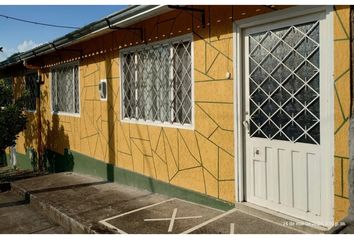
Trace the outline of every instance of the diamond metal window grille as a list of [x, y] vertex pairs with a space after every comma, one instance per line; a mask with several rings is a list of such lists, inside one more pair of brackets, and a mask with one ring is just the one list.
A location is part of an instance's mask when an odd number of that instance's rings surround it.
[[121, 55], [122, 67], [122, 86], [123, 116], [124, 118], [162, 123], [168, 123], [191, 124], [192, 118], [192, 99], [191, 56], [191, 40], [182, 40], [175, 42], [166, 42], [142, 47], [129, 52], [125, 52]]
[[319, 22], [317, 21], [268, 31], [249, 35], [249, 87], [250, 97], [249, 101], [250, 107], [250, 137], [256, 137], [314, 144], [320, 144], [320, 96], [319, 83], [320, 79], [319, 64], [320, 45], [319, 44]]
[[52, 112], [79, 113], [79, 87], [78, 64], [69, 64], [67, 65], [63, 65], [52, 69], [52, 83], [51, 87], [52, 99]]
[[27, 102], [26, 103], [26, 109], [30, 111], [35, 111], [36, 109], [36, 93], [35, 95], [36, 87], [36, 81], [38, 77], [38, 74], [36, 73], [30, 73], [25, 76], [25, 88], [29, 95], [29, 98]]

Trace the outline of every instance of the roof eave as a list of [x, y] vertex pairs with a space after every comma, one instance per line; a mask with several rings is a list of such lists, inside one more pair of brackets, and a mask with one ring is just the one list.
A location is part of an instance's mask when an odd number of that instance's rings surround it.
[[11, 57], [0, 63], [0, 69], [8, 67], [12, 65], [17, 64], [24, 60], [28, 60], [35, 57], [53, 52], [61, 48], [67, 47], [71, 45], [79, 43], [104, 34], [113, 30], [108, 27], [106, 19], [108, 19], [112, 27], [125, 27], [146, 19], [171, 10], [168, 6], [158, 5], [134, 5], [120, 11], [112, 14], [100, 20], [91, 23], [79, 29], [65, 35], [48, 43], [44, 44], [25, 52], [19, 54], [13, 57]]

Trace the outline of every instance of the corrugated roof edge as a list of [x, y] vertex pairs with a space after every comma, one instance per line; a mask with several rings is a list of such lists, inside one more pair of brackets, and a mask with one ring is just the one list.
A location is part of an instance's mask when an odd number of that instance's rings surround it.
[[111, 14], [106, 17], [91, 23], [77, 30], [75, 30], [61, 37], [56, 39], [51, 42], [43, 44], [25, 52], [14, 55], [10, 57], [4, 61], [0, 62], [0, 69], [5, 68], [9, 66], [31, 58], [49, 53], [54, 51], [60, 48], [66, 47], [84, 40], [90, 37], [102, 34], [106, 31], [112, 30], [108, 28], [106, 19], [109, 19], [111, 26], [121, 26], [123, 27], [129, 24], [133, 24], [133, 21], [139, 17], [147, 17], [151, 16], [151, 13], [157, 13], [163, 11], [168, 11], [168, 6], [154, 5], [133, 5], [119, 11]]

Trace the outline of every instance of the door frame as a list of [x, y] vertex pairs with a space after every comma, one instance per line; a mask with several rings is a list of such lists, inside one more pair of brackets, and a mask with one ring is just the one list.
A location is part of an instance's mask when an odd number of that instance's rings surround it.
[[322, 165], [325, 169], [321, 172], [324, 180], [323, 184], [328, 187], [321, 198], [326, 207], [326, 211], [322, 216], [324, 226], [333, 226], [334, 222], [334, 127], [334, 85], [333, 75], [334, 71], [333, 46], [333, 6], [297, 6], [248, 18], [247, 19], [237, 20], [233, 22], [233, 53], [234, 71], [233, 98], [235, 102], [234, 107], [234, 127], [235, 131], [234, 138], [235, 164], [235, 202], [246, 202], [246, 178], [245, 149], [246, 145], [245, 140], [245, 130], [242, 123], [244, 115], [244, 84], [243, 61], [243, 29], [271, 23], [305, 16], [310, 14], [323, 13], [326, 15], [321, 34], [327, 37], [320, 37], [321, 45], [325, 46], [326, 56], [328, 56], [326, 61], [322, 61], [322, 70], [326, 77], [327, 87], [320, 88], [321, 96], [328, 96], [324, 102], [323, 98], [320, 103], [321, 111], [326, 107], [325, 115], [330, 122], [321, 125], [320, 129], [321, 133], [321, 140], [326, 139], [326, 142], [321, 141], [322, 148], [325, 152], [324, 155], [329, 157], [324, 160]]

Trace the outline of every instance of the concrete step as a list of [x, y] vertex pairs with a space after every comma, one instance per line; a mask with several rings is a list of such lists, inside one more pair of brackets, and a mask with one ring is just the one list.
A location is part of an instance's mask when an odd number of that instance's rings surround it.
[[115, 229], [98, 222], [101, 220], [128, 211], [168, 199], [168, 197], [146, 191], [115, 183], [108, 182], [102, 179], [86, 175], [68, 172], [62, 173], [52, 174], [11, 182], [11, 190], [19, 195], [29, 203], [33, 207], [44, 213], [50, 219], [71, 233], [79, 234], [110, 233], [118, 233]]
[[84, 233], [92, 233], [87, 225], [86, 227], [71, 217], [60, 211], [58, 209], [45, 199], [42, 199], [20, 187], [15, 183], [11, 183], [11, 190], [19, 195], [27, 201], [31, 206], [45, 214], [48, 217], [54, 222], [58, 224], [71, 233], [83, 234]]
[[68, 215], [65, 211], [59, 210], [57, 206], [47, 199], [29, 191], [22, 187], [16, 182], [11, 182], [11, 191], [17, 194], [22, 197], [24, 201], [28, 202], [30, 206], [38, 210], [43, 214], [47, 216], [50, 220], [59, 225], [67, 231], [74, 234], [84, 234], [107, 233], [116, 233], [115, 231], [103, 225], [97, 225], [94, 230], [92, 225], [86, 225], [82, 223], [73, 217]]
[[58, 234], [69, 233], [64, 228], [53, 222], [46, 216], [40, 212], [30, 206], [22, 197], [15, 193], [11, 191], [6, 191], [0, 192], [0, 217], [1, 221], [0, 228], [0, 234]]

